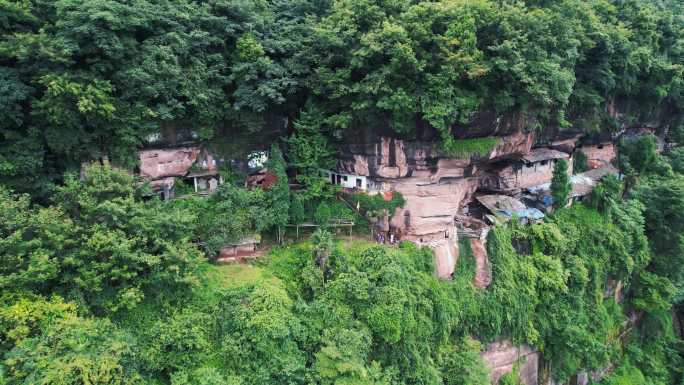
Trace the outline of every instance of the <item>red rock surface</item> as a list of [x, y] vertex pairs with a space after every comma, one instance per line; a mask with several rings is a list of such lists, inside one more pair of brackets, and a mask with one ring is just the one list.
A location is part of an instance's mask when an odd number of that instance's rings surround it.
[[441, 279], [450, 279], [454, 272], [458, 257], [458, 249], [455, 242], [451, 239], [446, 239], [433, 242], [429, 245], [434, 251], [435, 264], [437, 277]]
[[158, 179], [166, 177], [171, 177], [182, 176], [186, 174], [191, 166], [195, 163], [200, 152], [199, 148], [189, 147], [184, 148], [149, 150], [144, 150], [139, 152], [140, 162], [140, 175], [145, 178], [150, 179]]
[[476, 262], [476, 273], [474, 279], [474, 285], [479, 288], [487, 288], [491, 283], [492, 278], [491, 267], [489, 263], [487, 252], [485, 247], [484, 240], [473, 238], [469, 240], [472, 252]]

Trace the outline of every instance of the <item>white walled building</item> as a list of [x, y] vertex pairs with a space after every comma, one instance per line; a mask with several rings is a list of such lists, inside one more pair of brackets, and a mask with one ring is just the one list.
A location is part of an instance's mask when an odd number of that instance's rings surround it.
[[344, 188], [353, 189], [358, 189], [364, 191], [368, 190], [369, 186], [368, 180], [366, 176], [347, 174], [338, 173], [333, 171], [325, 170], [323, 172], [327, 180], [332, 184], [338, 185]]

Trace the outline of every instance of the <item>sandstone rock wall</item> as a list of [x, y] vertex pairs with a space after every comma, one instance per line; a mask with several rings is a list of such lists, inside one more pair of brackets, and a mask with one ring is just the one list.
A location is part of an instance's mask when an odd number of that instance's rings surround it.
[[157, 180], [163, 178], [185, 176], [194, 164], [199, 169], [206, 171], [213, 171], [217, 170], [217, 162], [213, 155], [207, 151], [197, 147], [177, 147], [179, 148], [155, 149], [143, 150], [139, 152], [140, 168], [140, 176], [149, 180]]
[[501, 158], [511, 157], [528, 153], [534, 144], [536, 136], [534, 132], [525, 133], [517, 132], [502, 137], [500, 143], [487, 155], [470, 159], [460, 159], [450, 158], [442, 152], [438, 143], [428, 142], [407, 142], [403, 140], [381, 137], [377, 143], [354, 144], [347, 144], [341, 148], [337, 166], [337, 172], [382, 178], [420, 177], [432, 180], [438, 180], [443, 177], [464, 176], [468, 169], [473, 167], [477, 164]]
[[519, 154], [521, 155], [530, 152], [535, 142], [536, 138], [535, 132], [530, 132], [526, 133], [520, 132], [516, 132], [516, 133], [502, 137], [501, 143], [495, 147], [491, 153], [487, 157], [487, 159], [491, 160], [504, 157], [509, 157], [512, 155]]
[[474, 192], [478, 186], [476, 178], [465, 178], [443, 182], [430, 182], [420, 178], [404, 178], [390, 182], [391, 189], [401, 193], [406, 200], [405, 207], [397, 209], [389, 224], [393, 227], [402, 229], [405, 239], [426, 242], [431, 240], [444, 238], [444, 232], [449, 231], [454, 224], [454, 217], [459, 210], [463, 201]]
[[166, 177], [181, 176], [186, 174], [191, 166], [195, 163], [200, 152], [199, 148], [193, 147], [186, 147], [182, 148], [168, 149], [146, 150], [140, 151], [139, 155], [140, 161], [140, 175], [145, 178], [152, 179], [158, 179]]
[[453, 238], [449, 238], [433, 242], [429, 245], [434, 251], [434, 257], [436, 270], [435, 272], [438, 278], [443, 279], [450, 279], [454, 272], [458, 257], [459, 249], [458, 251], [457, 243]]
[[481, 355], [486, 365], [490, 370], [492, 383], [497, 384], [500, 378], [505, 374], [511, 372], [517, 363], [519, 366], [519, 374], [521, 383], [525, 385], [538, 385], [539, 353], [535, 351], [527, 345], [515, 346], [509, 341], [500, 341], [489, 344], [486, 349]]
[[425, 242], [442, 238], [445, 231], [454, 225], [454, 218], [476, 190], [480, 187], [484, 172], [481, 165], [501, 159], [514, 158], [529, 152], [534, 143], [535, 133], [516, 132], [502, 137], [501, 142], [487, 155], [468, 159], [447, 158], [436, 143], [409, 142], [383, 137], [377, 143], [347, 145], [342, 151], [337, 167], [337, 172], [374, 177], [377, 186], [400, 192], [407, 202], [404, 208], [399, 210], [391, 217], [390, 226], [400, 229], [405, 239]]
[[489, 263], [487, 252], [485, 246], [485, 239], [471, 238], [469, 241], [476, 264], [476, 273], [474, 279], [474, 286], [485, 289], [487, 287], [491, 284], [492, 276], [491, 267]]

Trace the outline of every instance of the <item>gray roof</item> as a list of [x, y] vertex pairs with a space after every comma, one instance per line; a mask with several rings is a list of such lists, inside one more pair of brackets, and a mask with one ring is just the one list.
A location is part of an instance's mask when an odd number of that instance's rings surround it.
[[615, 175], [619, 172], [614, 166], [609, 165], [603, 167], [590, 170], [589, 171], [572, 176], [571, 183], [572, 181], [572, 197], [588, 195], [600, 181], [606, 176], [611, 174]]
[[523, 161], [530, 163], [534, 163], [546, 160], [557, 159], [562, 159], [569, 158], [569, 154], [557, 150], [546, 148], [538, 148], [534, 149], [527, 154], [522, 157]]

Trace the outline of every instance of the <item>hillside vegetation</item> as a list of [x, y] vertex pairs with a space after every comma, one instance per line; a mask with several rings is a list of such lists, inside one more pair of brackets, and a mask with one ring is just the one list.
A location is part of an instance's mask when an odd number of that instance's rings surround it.
[[[681, 385], [684, 381], [683, 307], [684, 289], [684, 161], [682, 111], [684, 96], [684, 7], [679, 0], [426, 0], [0, 0], [0, 385], [58, 385], [143, 384], [200, 385], [485, 385], [491, 378], [480, 354], [488, 343], [504, 339], [533, 347], [542, 359], [541, 380], [571, 385], [580, 372], [606, 371], [601, 384]], [[357, 240], [335, 240], [331, 220], [355, 221], [360, 229], [407, 203], [402, 194], [344, 196], [319, 174], [335, 164], [336, 145], [384, 136], [431, 141], [446, 154], [463, 157], [488, 153], [507, 129], [537, 130], [550, 138], [562, 131], [604, 134], [649, 124], [672, 145], [659, 155], [654, 135], [626, 137], [618, 144], [620, 177], [609, 176], [582, 202], [569, 206], [567, 164], [561, 161], [552, 184], [558, 207], [541, 222], [523, 226], [514, 220], [491, 228], [486, 244], [493, 278], [487, 290], [474, 287], [475, 263], [468, 243], [463, 241], [453, 280], [435, 279], [432, 251], [407, 242], [393, 247]], [[244, 168], [221, 167], [223, 182], [213, 194], [162, 201], [134, 176], [138, 149], [160, 138], [172, 145], [189, 140], [211, 147], [230, 164], [254, 150], [269, 150], [266, 165], [274, 182], [267, 188], [245, 188]], [[284, 226], [307, 221], [321, 226], [308, 240], [279, 244], [253, 264], [221, 266], [212, 263], [222, 247], [261, 232], [268, 240], [281, 237]], [[499, 384], [517, 384], [515, 370]]]
[[[542, 223], [526, 226], [511, 224], [494, 227], [486, 243], [493, 272], [492, 286], [485, 290], [473, 286], [474, 261], [465, 242], [453, 281], [438, 281], [434, 276], [432, 250], [405, 243], [398, 248], [361, 242], [333, 243], [325, 229], [316, 233], [309, 242], [275, 248], [257, 265], [215, 267], [207, 263], [199, 246], [216, 235], [204, 232], [201, 223], [208, 214], [230, 202], [230, 184], [199, 207], [182, 200], [180, 205], [147, 199], [130, 176], [105, 166], [90, 167], [81, 181], [72, 176], [56, 191], [52, 205], [42, 207], [30, 204], [28, 197], [0, 189], [0, 336], [2, 356], [0, 378], [6, 384], [107, 384], [111, 383], [238, 384], [486, 384], [490, 380], [479, 354], [483, 344], [501, 338], [532, 345], [549, 365], [548, 375], [566, 384], [578, 371], [617, 368], [606, 383], [653, 384], [678, 384], [682, 377], [681, 342], [673, 321], [681, 296], [684, 247], [684, 175], [672, 170], [681, 151], [675, 150], [668, 158], [636, 152], [622, 160], [627, 168], [642, 158], [653, 158], [645, 172], [628, 174], [629, 185], [611, 176], [583, 203], [560, 209]], [[220, 213], [222, 223], [249, 218], [249, 205], [230, 217]]]
[[[447, 151], [465, 151], [453, 139], [508, 124], [554, 132], [565, 127], [591, 132], [615, 130], [629, 124], [659, 121], [674, 133], [681, 127], [684, 80], [683, 6], [679, 0], [438, 0], [275, 0], [253, 1], [223, 0], [198, 1], [186, 0], [5, 0], [0, 5], [0, 178], [14, 189], [45, 197], [66, 170], [78, 168], [81, 161], [105, 156], [121, 165], [135, 164], [135, 150], [151, 134], [193, 132], [196, 139], [206, 139], [232, 156], [289, 134], [298, 124], [320, 132], [332, 140], [356, 140], [382, 133], [442, 141]], [[479, 151], [486, 143], [478, 143], [471, 151]]]

